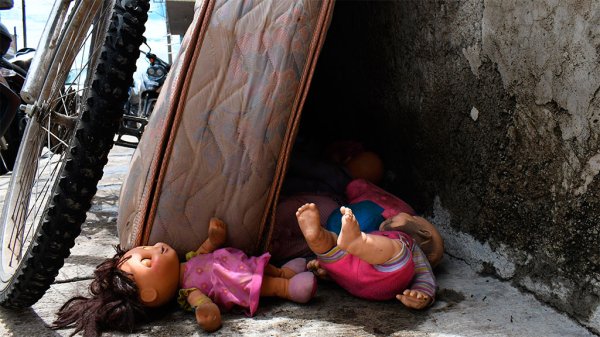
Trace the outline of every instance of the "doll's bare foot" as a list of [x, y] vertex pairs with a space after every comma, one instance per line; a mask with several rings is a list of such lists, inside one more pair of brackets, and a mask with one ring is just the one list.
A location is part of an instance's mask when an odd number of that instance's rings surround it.
[[309, 203], [300, 207], [296, 213], [297, 219], [301, 230], [310, 249], [315, 253], [322, 254], [330, 250], [336, 243], [336, 238], [334, 234], [321, 227], [319, 211], [315, 204]]
[[208, 231], [208, 237], [197, 251], [198, 254], [203, 254], [210, 253], [222, 246], [225, 243], [227, 234], [226, 231], [226, 224], [221, 220], [214, 217], [210, 219]]
[[337, 240], [337, 245], [342, 249], [347, 251], [352, 254], [365, 240], [365, 236], [361, 231], [358, 223], [351, 209], [343, 206], [339, 209], [342, 215], [342, 223], [341, 230], [339, 236]]
[[315, 259], [316, 260], [312, 260], [307, 263], [307, 269], [312, 272], [319, 278], [325, 280], [330, 280], [330, 278], [327, 273], [326, 269], [321, 268], [320, 263], [319, 261]]
[[280, 276], [287, 279], [290, 279], [297, 274], [303, 272], [307, 271], [307, 263], [305, 258], [296, 258], [289, 261], [281, 266], [281, 272]]
[[287, 298], [297, 303], [306, 303], [315, 295], [317, 288], [317, 282], [314, 274], [310, 272], [303, 272], [296, 275], [289, 280], [287, 290], [288, 291]]
[[423, 309], [429, 306], [433, 302], [433, 298], [426, 294], [418, 290], [406, 289], [403, 293], [395, 296], [400, 301], [407, 307], [413, 309]]
[[316, 205], [312, 203], [302, 205], [297, 211], [296, 214], [299, 225], [305, 238], [312, 241], [319, 237], [321, 229], [320, 222], [320, 215]]
[[195, 312], [196, 319], [198, 323], [204, 330], [208, 332], [212, 332], [218, 330], [221, 326], [221, 318], [220, 311], [218, 307], [215, 303], [210, 302], [208, 303], [204, 303], [196, 307]]

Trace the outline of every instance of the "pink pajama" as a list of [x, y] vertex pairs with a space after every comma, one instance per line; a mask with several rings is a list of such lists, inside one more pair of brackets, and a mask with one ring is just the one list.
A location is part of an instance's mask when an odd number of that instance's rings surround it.
[[380, 232], [376, 231], [368, 234], [386, 236], [400, 241], [404, 248], [400, 254], [384, 264], [380, 265], [372, 265], [342, 250], [336, 246], [326, 253], [317, 255], [321, 266], [334, 281], [353, 295], [361, 298], [373, 300], [390, 300], [408, 288], [413, 279], [415, 268], [412, 256], [413, 239], [404, 233], [397, 231]]

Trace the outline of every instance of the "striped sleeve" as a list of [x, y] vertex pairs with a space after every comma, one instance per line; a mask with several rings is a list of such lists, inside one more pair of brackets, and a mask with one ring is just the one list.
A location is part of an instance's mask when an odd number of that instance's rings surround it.
[[412, 284], [410, 289], [414, 290], [418, 290], [434, 298], [437, 288], [437, 284], [431, 267], [425, 255], [421, 249], [417, 244], [413, 244], [413, 260], [415, 267], [415, 273]]

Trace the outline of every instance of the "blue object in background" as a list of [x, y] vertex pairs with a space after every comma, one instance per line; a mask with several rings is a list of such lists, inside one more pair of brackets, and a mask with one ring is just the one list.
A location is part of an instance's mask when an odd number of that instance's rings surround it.
[[[369, 200], [365, 200], [357, 203], [346, 206], [352, 210], [360, 226], [361, 231], [367, 233], [378, 230], [380, 225], [384, 220], [382, 213], [384, 209], [375, 203]], [[340, 234], [341, 226], [341, 221], [342, 215], [339, 209], [338, 209], [329, 216], [326, 225], [327, 230]]]

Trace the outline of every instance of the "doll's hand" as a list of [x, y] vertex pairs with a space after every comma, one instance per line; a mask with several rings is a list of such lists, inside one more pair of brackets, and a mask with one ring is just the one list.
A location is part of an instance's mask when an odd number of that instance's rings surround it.
[[221, 220], [214, 217], [210, 219], [208, 233], [208, 238], [212, 244], [216, 249], [224, 245], [227, 235], [227, 228], [225, 223]]
[[217, 218], [214, 217], [210, 219], [208, 231], [208, 235], [207, 239], [203, 242], [196, 252], [198, 254], [206, 254], [211, 253], [222, 246], [225, 243], [227, 235], [227, 227], [224, 222]]
[[196, 319], [198, 323], [204, 330], [208, 332], [212, 332], [218, 330], [221, 326], [221, 318], [220, 311], [217, 305], [211, 302], [201, 304], [195, 308], [195, 313]]
[[416, 290], [406, 289], [403, 293], [396, 295], [396, 298], [403, 303], [406, 307], [414, 309], [423, 309], [433, 303], [433, 298], [426, 294], [420, 291]]
[[325, 280], [329, 280], [330, 279], [328, 275], [326, 270], [320, 267], [320, 265], [319, 261], [315, 259], [316, 260], [312, 260], [307, 263], [307, 269], [315, 274], [318, 278]]

